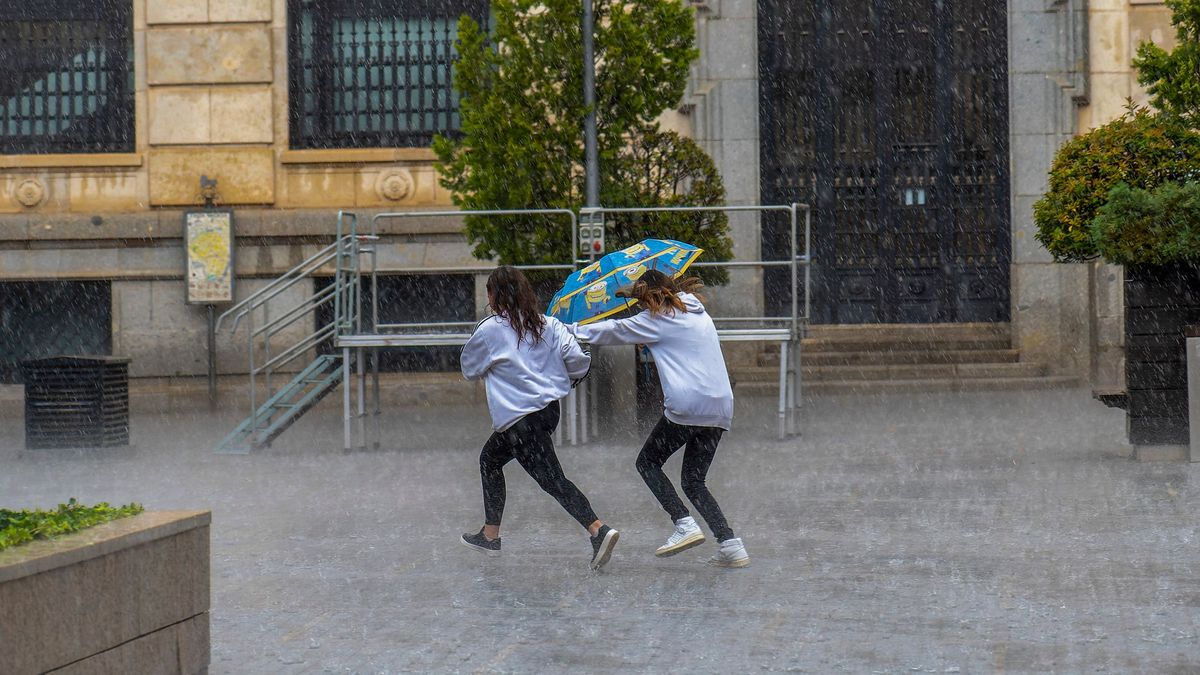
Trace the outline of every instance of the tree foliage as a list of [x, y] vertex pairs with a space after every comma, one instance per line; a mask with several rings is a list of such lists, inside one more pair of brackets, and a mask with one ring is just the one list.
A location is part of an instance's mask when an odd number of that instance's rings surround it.
[[1036, 237], [1057, 260], [1066, 262], [1091, 260], [1101, 254], [1093, 237], [1092, 222], [1116, 185], [1122, 182], [1133, 188], [1152, 189], [1166, 182], [1185, 182], [1200, 179], [1200, 135], [1177, 119], [1158, 116], [1145, 109], [1131, 109], [1122, 117], [1073, 139], [1060, 148], [1051, 167], [1048, 192], [1034, 205], [1034, 219], [1038, 229]]
[[1167, 182], [1152, 190], [1134, 188], [1124, 183], [1117, 184], [1110, 193], [1107, 202], [1099, 211], [1092, 224], [1093, 236], [1101, 256], [1109, 262], [1126, 265], [1162, 265], [1189, 262], [1200, 262], [1200, 183], [1194, 182], [1185, 183]]
[[1172, 23], [1176, 30], [1177, 44], [1170, 52], [1150, 42], [1144, 42], [1138, 48], [1134, 63], [1140, 83], [1146, 87], [1154, 107], [1169, 115], [1176, 115], [1186, 118], [1193, 124], [1200, 122], [1200, 0], [1166, 0], [1165, 4], [1172, 12]]
[[[461, 135], [435, 139], [441, 185], [452, 192], [455, 204], [464, 209], [580, 208], [585, 190], [583, 131], [587, 110], [583, 102], [581, 17], [579, 0], [494, 0], [491, 34], [468, 17], [461, 18], [455, 86], [460, 96]], [[697, 57], [692, 11], [677, 0], [596, 0], [596, 109], [601, 176], [601, 203], [607, 206], [723, 203], [725, 190], [710, 158], [692, 141], [658, 129], [657, 117], [683, 97], [690, 63]], [[567, 220], [551, 217], [470, 217], [465, 224], [476, 257], [514, 264], [561, 263], [573, 257]], [[711, 260], [731, 254], [726, 218], [709, 216], [622, 219], [610, 237], [616, 246], [648, 236], [679, 238], [706, 249]]]

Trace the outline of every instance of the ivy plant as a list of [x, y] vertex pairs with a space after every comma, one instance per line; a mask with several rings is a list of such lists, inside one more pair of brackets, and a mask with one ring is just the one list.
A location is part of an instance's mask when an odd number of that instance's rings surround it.
[[23, 510], [19, 511], [0, 509], [0, 550], [38, 539], [46, 539], [79, 531], [103, 523], [143, 512], [143, 507], [136, 503], [114, 507], [102, 502], [89, 507], [79, 503], [72, 497], [67, 503], [58, 505], [55, 510]]

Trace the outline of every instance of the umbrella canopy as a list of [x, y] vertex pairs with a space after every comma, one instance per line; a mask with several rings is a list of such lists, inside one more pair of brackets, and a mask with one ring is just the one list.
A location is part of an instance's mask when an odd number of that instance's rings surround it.
[[550, 302], [549, 315], [567, 323], [585, 324], [599, 320], [632, 306], [637, 300], [616, 297], [616, 291], [640, 278], [647, 270], [654, 269], [673, 277], [679, 277], [702, 254], [704, 250], [679, 241], [660, 239], [647, 239], [625, 249], [611, 253], [584, 268], [573, 273]]

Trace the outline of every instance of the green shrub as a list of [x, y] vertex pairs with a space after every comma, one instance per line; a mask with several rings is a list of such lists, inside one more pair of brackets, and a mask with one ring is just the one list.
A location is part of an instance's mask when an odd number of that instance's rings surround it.
[[0, 550], [37, 539], [43, 539], [79, 531], [109, 521], [141, 513], [144, 508], [139, 504], [133, 503], [115, 508], [104, 502], [89, 507], [78, 503], [73, 497], [66, 504], [59, 504], [57, 510], [28, 510], [16, 511], [0, 509]]
[[1126, 265], [1144, 264], [1157, 265], [1200, 261], [1200, 183], [1193, 182], [1182, 184], [1170, 182], [1151, 190], [1130, 187], [1124, 183], [1118, 184], [1110, 193], [1106, 204], [1101, 208], [1092, 224], [1092, 235], [1101, 256], [1108, 262]]
[[1183, 182], [1200, 178], [1200, 134], [1188, 128], [1179, 119], [1157, 116], [1143, 108], [1131, 110], [1116, 120], [1071, 140], [1058, 151], [1051, 168], [1048, 191], [1034, 206], [1034, 219], [1038, 229], [1036, 237], [1058, 261], [1085, 261], [1101, 255], [1092, 236], [1092, 222], [1115, 186], [1122, 182], [1133, 188], [1151, 189], [1170, 181]]

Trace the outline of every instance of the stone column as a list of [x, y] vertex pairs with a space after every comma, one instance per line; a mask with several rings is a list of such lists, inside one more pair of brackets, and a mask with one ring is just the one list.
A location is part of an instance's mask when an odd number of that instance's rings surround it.
[[1013, 340], [1023, 360], [1046, 363], [1058, 374], [1086, 376], [1091, 366], [1091, 325], [1089, 307], [1089, 265], [1056, 263], [1034, 237], [1033, 205], [1047, 189], [1047, 174], [1057, 148], [1072, 137], [1077, 129], [1078, 108], [1089, 101], [1087, 16], [1085, 0], [1009, 0], [1011, 181], [1013, 237], [1012, 299]]
[[[757, 6], [755, 0], [690, 0], [696, 9], [697, 43], [701, 54], [693, 69], [683, 110], [691, 119], [692, 136], [712, 157], [724, 181], [728, 205], [755, 205], [760, 203], [759, 105], [757, 51]], [[709, 300], [715, 314], [730, 316], [759, 316], [763, 313], [762, 276], [760, 269], [731, 270], [729, 287], [711, 290]], [[761, 260], [760, 216], [753, 213], [734, 213], [729, 218], [735, 260], [746, 261]], [[727, 346], [727, 356], [732, 360], [750, 363], [758, 345]]]
[[150, 201], [153, 206], [186, 206], [200, 204], [198, 179], [202, 175], [217, 179], [221, 205], [272, 204], [275, 200], [274, 116], [272, 87], [275, 77], [272, 31], [273, 8], [271, 0], [145, 0], [144, 71], [147, 87], [147, 139]]

